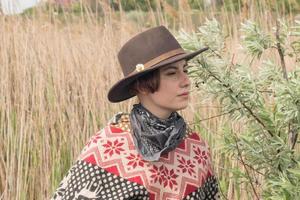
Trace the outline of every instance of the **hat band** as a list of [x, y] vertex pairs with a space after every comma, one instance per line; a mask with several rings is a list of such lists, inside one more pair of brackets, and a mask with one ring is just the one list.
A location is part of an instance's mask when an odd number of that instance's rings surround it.
[[176, 49], [172, 50], [160, 55], [160, 56], [154, 58], [143, 64], [140, 63], [136, 65], [136, 69], [132, 72], [127, 75], [130, 76], [138, 72], [144, 71], [145, 70], [158, 63], [171, 57], [176, 56], [176, 55], [185, 53], [185, 51], [181, 48]]

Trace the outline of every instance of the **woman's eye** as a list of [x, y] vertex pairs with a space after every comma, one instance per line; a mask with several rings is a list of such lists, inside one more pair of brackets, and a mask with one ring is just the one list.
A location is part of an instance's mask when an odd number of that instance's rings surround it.
[[167, 75], [173, 75], [177, 73], [174, 72], [168, 72]]
[[188, 70], [184, 70], [184, 73], [188, 73]]

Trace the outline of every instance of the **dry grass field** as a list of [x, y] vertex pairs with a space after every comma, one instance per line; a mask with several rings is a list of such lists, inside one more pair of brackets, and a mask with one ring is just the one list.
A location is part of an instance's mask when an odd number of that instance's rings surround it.
[[[47, 13], [38, 10], [31, 15], [13, 16], [0, 16], [0, 156], [0, 199], [9, 199], [32, 200], [49, 199], [54, 190], [89, 138], [98, 130], [118, 111], [129, 111], [135, 99], [119, 104], [110, 104], [106, 97], [108, 88], [122, 76], [116, 56], [119, 49], [132, 35], [151, 26], [162, 24], [170, 27], [175, 34], [178, 27], [188, 31], [193, 30], [207, 18], [215, 17], [220, 20], [228, 34], [227, 44], [235, 55], [235, 59], [244, 59], [240, 52], [238, 44], [239, 38], [238, 31], [240, 22], [247, 18], [256, 19], [268, 31], [275, 20], [272, 13], [267, 10], [243, 10], [239, 13], [206, 11], [195, 16], [189, 8], [183, 6], [179, 11], [175, 11], [170, 8], [165, 13], [152, 11], [132, 20], [128, 14], [121, 12], [116, 13], [102, 3], [104, 14], [101, 19], [92, 12], [87, 12], [76, 17], [66, 13], [57, 14], [51, 10]], [[220, 130], [224, 122], [229, 120], [226, 115], [215, 117], [220, 114], [220, 107], [210, 99], [201, 99], [201, 93], [194, 90], [189, 107], [182, 113], [193, 126], [195, 119], [203, 119], [196, 127], [211, 145], [215, 170], [217, 174], [223, 182], [223, 199], [250, 199], [244, 189], [242, 185], [236, 185], [234, 180], [229, 179], [230, 174], [228, 169], [239, 167], [237, 159], [226, 156], [220, 149], [220, 141], [222, 137]], [[167, 20], [167, 14], [176, 18], [175, 22]], [[242, 126], [238, 124], [233, 124], [238, 131]], [[292, 19], [293, 15], [285, 15], [288, 20]]]

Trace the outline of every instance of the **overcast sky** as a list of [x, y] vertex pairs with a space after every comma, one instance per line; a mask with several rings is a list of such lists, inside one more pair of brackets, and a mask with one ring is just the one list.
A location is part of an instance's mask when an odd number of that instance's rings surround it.
[[4, 14], [16, 14], [21, 13], [26, 9], [34, 6], [41, 0], [0, 0], [1, 7]]

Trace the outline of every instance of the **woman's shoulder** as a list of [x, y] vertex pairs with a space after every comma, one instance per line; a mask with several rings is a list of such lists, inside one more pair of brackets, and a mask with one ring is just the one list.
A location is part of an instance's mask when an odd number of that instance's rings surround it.
[[194, 129], [188, 125], [187, 128], [187, 133], [185, 137], [187, 139], [194, 140], [200, 142], [200, 144], [204, 145], [205, 147], [206, 145], [208, 149], [209, 147], [208, 143], [207, 141], [200, 132]]
[[[114, 115], [105, 126], [89, 138], [87, 142], [84, 146], [83, 149], [78, 157], [78, 160], [84, 160], [89, 162], [95, 164], [95, 159], [101, 155], [104, 159], [113, 156], [121, 156], [121, 154], [125, 152], [125, 149], [129, 148], [133, 145], [130, 132], [130, 127], [129, 114], [121, 112]], [[96, 159], [99, 160], [100, 158]]]
[[115, 114], [109, 121], [107, 125], [108, 126], [110, 127], [119, 129], [123, 131], [130, 132], [130, 120], [129, 113], [122, 112], [118, 112], [120, 113]]
[[130, 132], [130, 125], [129, 114], [124, 112], [118, 112], [111, 118], [105, 126], [98, 130], [95, 134], [91, 136], [85, 146], [90, 146], [91, 143], [95, 143], [98, 142], [99, 139], [107, 136], [111, 134], [115, 134], [116, 133], [121, 134], [126, 132], [126, 133]]

